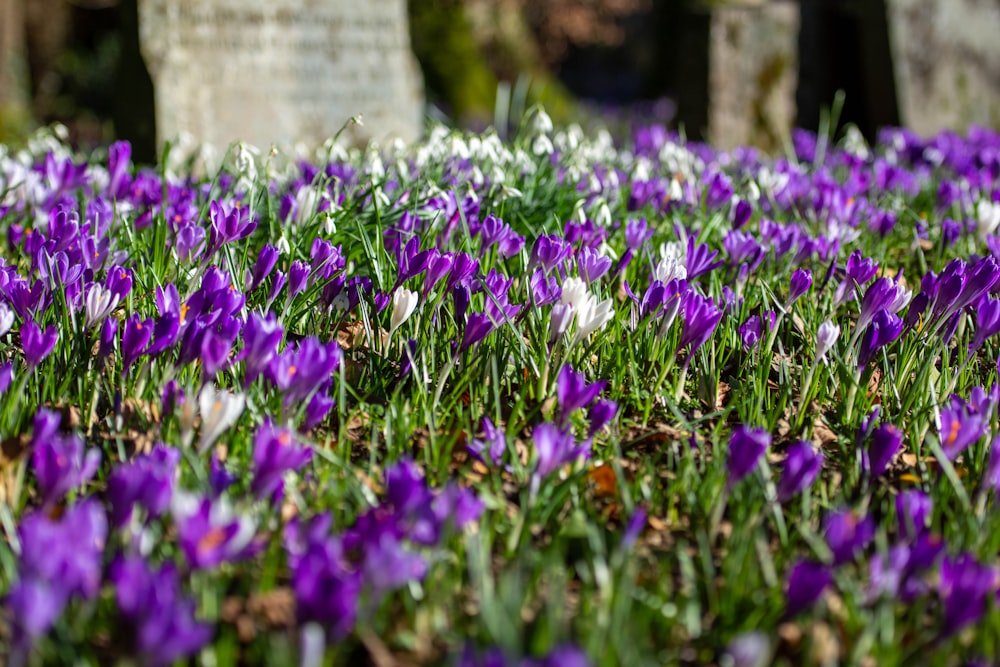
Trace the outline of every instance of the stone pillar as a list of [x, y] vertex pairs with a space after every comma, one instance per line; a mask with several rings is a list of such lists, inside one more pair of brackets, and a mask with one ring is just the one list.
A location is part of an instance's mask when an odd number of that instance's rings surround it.
[[[233, 141], [243, 140], [260, 147], [299, 142], [316, 145], [345, 128], [356, 141], [397, 136], [410, 141], [421, 133], [424, 107], [422, 79], [411, 49], [405, 0], [330, 0], [306, 2], [299, 0], [139, 0], [140, 45], [154, 83], [158, 140], [165, 141], [187, 131], [198, 141], [212, 143], [221, 149]], [[350, 118], [363, 115], [363, 126], [351, 125]]]
[[798, 63], [797, 58], [799, 19], [798, 3], [788, 0], [781, 0], [764, 4], [725, 4], [711, 8], [710, 54], [709, 59], [709, 137], [714, 146], [727, 150], [740, 145], [755, 145], [774, 152], [783, 148], [794, 123]]
[[1000, 128], [1000, 4], [995, 0], [887, 0], [890, 41], [893, 54], [902, 123], [924, 136], [947, 128], [962, 132], [974, 124]]
[[22, 127], [27, 125], [28, 118], [27, 65], [25, 43], [25, 27], [22, 0], [0, 0], [0, 141], [4, 141], [18, 134]]

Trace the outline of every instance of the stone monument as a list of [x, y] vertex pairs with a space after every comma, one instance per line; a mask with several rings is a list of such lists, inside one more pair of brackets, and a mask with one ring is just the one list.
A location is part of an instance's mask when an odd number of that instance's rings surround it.
[[[188, 132], [194, 139], [221, 147], [239, 139], [259, 147], [300, 142], [317, 146], [347, 125], [346, 135], [356, 142], [394, 137], [412, 141], [421, 133], [423, 110], [422, 80], [410, 44], [405, 0], [139, 0], [139, 29], [141, 50], [154, 84], [157, 135], [160, 142]], [[349, 122], [357, 115], [364, 117], [361, 126]]]
[[795, 119], [795, 98], [797, 85], [799, 12], [798, 3], [788, 0], [765, 3], [725, 3], [711, 8], [709, 59], [709, 138], [715, 146], [726, 149], [749, 144], [780, 152], [790, 135]]
[[890, 35], [902, 123], [925, 136], [946, 128], [964, 132], [972, 123], [1000, 128], [1000, 4], [994, 0], [887, 0]]

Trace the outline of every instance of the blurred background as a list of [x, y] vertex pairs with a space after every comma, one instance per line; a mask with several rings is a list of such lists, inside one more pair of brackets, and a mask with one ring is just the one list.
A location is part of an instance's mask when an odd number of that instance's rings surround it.
[[[620, 136], [639, 123], [660, 123], [726, 148], [747, 143], [772, 152], [784, 149], [792, 126], [818, 129], [841, 91], [840, 124], [853, 123], [871, 140], [881, 126], [911, 123], [922, 133], [948, 128], [962, 131], [973, 123], [998, 126], [1000, 113], [992, 103], [945, 109], [929, 119], [907, 109], [915, 95], [933, 107], [936, 97], [921, 90], [972, 70], [964, 85], [972, 99], [985, 99], [992, 93], [978, 89], [980, 79], [1000, 86], [1000, 64], [992, 47], [963, 43], [963, 21], [1000, 21], [1000, 2], [976, 11], [977, 0], [788, 0], [745, 2], [690, 0], [408, 0], [411, 45], [422, 70], [430, 115], [473, 130], [496, 124], [500, 131], [529, 104], [541, 101], [557, 122], [577, 121], [586, 127], [605, 126]], [[153, 86], [139, 52], [136, 0], [0, 0], [0, 142], [14, 142], [39, 125], [59, 121], [68, 127], [72, 141], [80, 145], [104, 144], [119, 138], [132, 141], [137, 159], [154, 160]], [[956, 95], [947, 88], [937, 95], [951, 105]], [[942, 11], [953, 27], [941, 37]], [[954, 60], [951, 71], [936, 64], [950, 57]], [[953, 16], [962, 6], [971, 7], [965, 16]]]

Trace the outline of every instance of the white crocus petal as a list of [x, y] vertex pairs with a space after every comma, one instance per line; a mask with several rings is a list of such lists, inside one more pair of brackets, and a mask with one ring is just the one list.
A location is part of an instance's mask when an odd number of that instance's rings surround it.
[[574, 338], [574, 343], [584, 339], [594, 332], [603, 328], [613, 317], [613, 301], [609, 299], [598, 302], [596, 297], [589, 296], [583, 308], [576, 309], [576, 332]]
[[391, 317], [389, 336], [390, 335], [404, 322], [410, 317], [416, 308], [418, 300], [417, 293], [405, 288], [399, 288], [393, 295], [393, 309]]
[[820, 325], [816, 337], [816, 356], [818, 360], [826, 360], [826, 355], [833, 346], [839, 336], [841, 331], [840, 327], [828, 319]]
[[586, 284], [579, 278], [574, 276], [566, 278], [563, 284], [560, 300], [561, 303], [571, 305], [575, 310], [579, 310], [584, 307], [589, 296], [589, 292]]
[[106, 289], [100, 285], [93, 285], [86, 295], [85, 304], [86, 328], [92, 328], [104, 320], [114, 309], [118, 304], [119, 300], [119, 296]]
[[977, 207], [977, 229], [980, 240], [984, 240], [986, 236], [995, 232], [1000, 225], [1000, 203], [996, 203], [986, 200], [979, 200]]
[[686, 267], [680, 258], [671, 257], [667, 256], [662, 258], [655, 268], [654, 273], [655, 279], [663, 283], [676, 279], [687, 279], [687, 274]]
[[0, 336], [6, 335], [13, 325], [15, 318], [15, 314], [11, 308], [6, 303], [0, 302]]
[[211, 385], [206, 385], [199, 395], [199, 414], [201, 418], [201, 433], [198, 444], [198, 453], [203, 453], [208, 450], [221, 434], [235, 423], [243, 412], [245, 404], [245, 396], [241, 393], [234, 394], [227, 391], [216, 391]]

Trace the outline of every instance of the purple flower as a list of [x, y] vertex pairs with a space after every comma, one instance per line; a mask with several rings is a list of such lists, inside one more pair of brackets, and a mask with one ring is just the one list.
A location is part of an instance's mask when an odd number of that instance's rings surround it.
[[303, 401], [330, 379], [341, 363], [343, 354], [339, 346], [335, 341], [325, 344], [321, 343], [316, 337], [311, 336], [304, 339], [293, 349], [287, 349], [281, 354], [272, 359], [268, 368], [268, 378], [284, 393], [286, 403], [291, 404]]
[[9, 361], [0, 365], [0, 395], [6, 393], [12, 383], [13, 377], [13, 364]]
[[573, 645], [561, 645], [551, 650], [548, 655], [543, 658], [531, 659], [526, 659], [521, 663], [521, 667], [588, 667], [592, 664], [585, 652]]
[[750, 427], [742, 424], [733, 431], [729, 442], [730, 448], [726, 463], [730, 489], [754, 470], [758, 462], [771, 443], [771, 435], [763, 429]]
[[843, 510], [829, 515], [824, 523], [824, 530], [827, 543], [833, 555], [833, 564], [837, 566], [852, 561], [870, 543], [874, 536], [875, 528], [874, 520], [870, 517], [861, 517], [849, 510]]
[[589, 247], [584, 247], [577, 257], [577, 262], [579, 274], [585, 283], [590, 284], [598, 280], [611, 269], [612, 263], [611, 259], [602, 255], [597, 251]]
[[891, 424], [882, 424], [872, 433], [868, 447], [862, 454], [862, 461], [863, 467], [873, 478], [882, 475], [902, 445], [902, 434], [897, 427]]
[[990, 338], [1000, 332], [1000, 299], [982, 298], [975, 310], [976, 328], [973, 340], [969, 346], [969, 352], [971, 353], [979, 349]]
[[811, 288], [813, 280], [811, 272], [806, 269], [796, 269], [791, 277], [788, 295], [783, 306], [787, 309]]
[[564, 426], [573, 412], [591, 404], [606, 386], [606, 382], [602, 381], [588, 384], [583, 374], [575, 372], [569, 364], [565, 364], [558, 375], [556, 388], [557, 398], [560, 408], [561, 422]]
[[168, 509], [172, 498], [177, 476], [177, 469], [180, 459], [180, 450], [158, 443], [150, 453], [140, 456], [131, 462], [118, 465], [112, 472], [108, 480], [107, 496], [111, 507], [111, 519], [114, 526], [122, 526], [130, 519], [134, 505], [139, 504], [143, 506], [150, 518], [157, 518]]
[[711, 298], [701, 296], [693, 290], [688, 290], [683, 297], [683, 327], [678, 346], [679, 350], [690, 344], [689, 361], [694, 354], [711, 336], [722, 317], [722, 311], [717, 308]]
[[862, 336], [858, 352], [858, 370], [863, 369], [878, 350], [897, 339], [901, 334], [903, 327], [902, 319], [884, 309], [876, 313], [871, 323]]
[[812, 485], [822, 467], [824, 458], [821, 452], [816, 450], [808, 441], [798, 441], [788, 447], [784, 470], [777, 489], [779, 502], [786, 502]]
[[297, 470], [310, 461], [312, 457], [312, 451], [307, 447], [300, 447], [295, 442], [294, 433], [287, 429], [275, 428], [269, 421], [265, 421], [255, 434], [253, 456], [253, 479], [250, 490], [259, 498], [269, 498], [280, 492], [283, 484], [283, 477], [286, 472]]
[[104, 512], [95, 500], [88, 499], [68, 509], [59, 521], [54, 521], [40, 512], [33, 512], [22, 517], [18, 530], [21, 548], [17, 583], [13, 585], [6, 599], [12, 621], [15, 648], [25, 652], [35, 640], [45, 633], [62, 612], [67, 602], [75, 596], [91, 599], [97, 595], [101, 581], [101, 566], [107, 534], [107, 522]]
[[699, 276], [707, 273], [722, 265], [723, 261], [713, 261], [718, 255], [718, 251], [711, 251], [706, 244], [697, 244], [693, 235], [688, 238], [686, 258], [686, 276], [688, 280], [693, 280]]
[[320, 515], [304, 525], [297, 518], [285, 528], [285, 545], [287, 550], [292, 584], [295, 593], [298, 619], [302, 623], [315, 622], [323, 626], [334, 639], [344, 638], [355, 625], [362, 584], [359, 575], [346, 559], [342, 540], [328, 536], [329, 520], [328, 515]]
[[488, 315], [480, 313], [470, 313], [463, 332], [460, 346], [458, 351], [463, 352], [468, 349], [473, 345], [482, 341], [495, 328], [493, 322]]
[[941, 565], [940, 574], [939, 592], [943, 601], [943, 622], [941, 632], [942, 637], [949, 637], [964, 628], [978, 621], [984, 613], [987, 597], [992, 596], [996, 593], [999, 579], [995, 568], [981, 564], [972, 554], [962, 554], [955, 557], [945, 557]]
[[546, 422], [535, 426], [532, 435], [537, 455], [536, 466], [534, 477], [540, 480], [548, 476], [564, 464], [574, 461], [589, 451], [589, 440], [579, 447], [571, 433], [560, 429], [554, 424]]
[[913, 539], [925, 533], [928, 521], [931, 516], [933, 507], [933, 501], [928, 495], [918, 490], [913, 490], [900, 493], [896, 498], [896, 512], [901, 536], [906, 539]]
[[178, 531], [178, 541], [189, 565], [194, 569], [209, 569], [227, 561], [232, 562], [250, 557], [259, 551], [263, 545], [255, 539], [256, 526], [248, 516], [237, 516], [224, 499], [200, 498], [176, 493], [173, 504], [173, 512]]
[[244, 384], [250, 384], [261, 374], [267, 370], [277, 351], [283, 332], [274, 313], [269, 313], [264, 317], [252, 312], [243, 328], [242, 333], [244, 345], [236, 360], [244, 362]]
[[972, 444], [980, 440], [987, 430], [987, 425], [982, 415], [975, 411], [963, 399], [953, 395], [948, 405], [941, 409], [940, 416], [940, 430], [939, 434], [943, 452], [948, 460], [952, 461], [967, 448]]
[[538, 237], [532, 249], [529, 264], [529, 270], [540, 265], [545, 273], [549, 273], [555, 268], [562, 265], [565, 260], [570, 254], [573, 248], [566, 242], [557, 236], [543, 235]]
[[263, 283], [273, 270], [277, 263], [279, 252], [277, 248], [273, 246], [265, 244], [258, 252], [258, 256], [253, 268], [248, 274], [246, 282], [246, 292], [248, 293], [253, 291]]
[[653, 230], [649, 228], [648, 224], [644, 218], [627, 221], [625, 227], [625, 238], [627, 247], [634, 251], [639, 249], [652, 238]]
[[58, 333], [55, 326], [50, 326], [43, 331], [33, 320], [26, 320], [21, 327], [20, 338], [25, 360], [29, 370], [38, 366], [53, 350], [58, 338]]
[[587, 436], [592, 437], [598, 432], [616, 416], [618, 411], [618, 403], [609, 399], [600, 399], [594, 403], [589, 412], [588, 416], [590, 422]]
[[126, 322], [121, 345], [123, 365], [123, 373], [127, 371], [139, 357], [150, 340], [153, 332], [153, 323], [151, 319], [142, 320], [138, 314], [133, 314]]
[[63, 498], [67, 492], [84, 484], [95, 475], [101, 460], [101, 451], [95, 447], [85, 451], [84, 441], [76, 435], [62, 436], [55, 432], [51, 425], [59, 423], [59, 416], [42, 408], [34, 419], [35, 427], [32, 442], [32, 464], [42, 502], [43, 508], [50, 508]]
[[484, 416], [482, 422], [482, 427], [484, 431], [484, 439], [473, 439], [467, 446], [468, 451], [477, 459], [485, 464], [495, 466], [499, 464], [507, 447], [506, 437], [503, 431], [495, 426], [489, 418]]
[[826, 589], [833, 581], [833, 575], [831, 570], [828, 566], [812, 561], [799, 561], [793, 567], [789, 575], [785, 591], [786, 603], [785, 618], [791, 618], [810, 607], [818, 600]]
[[133, 629], [134, 649], [142, 664], [154, 667], [165, 667], [196, 653], [211, 640], [213, 633], [212, 625], [197, 621], [194, 600], [183, 596], [179, 578], [173, 566], [168, 564], [155, 571], [140, 557], [126, 557], [117, 559], [110, 568], [109, 579], [115, 587], [115, 595], [119, 609]]

